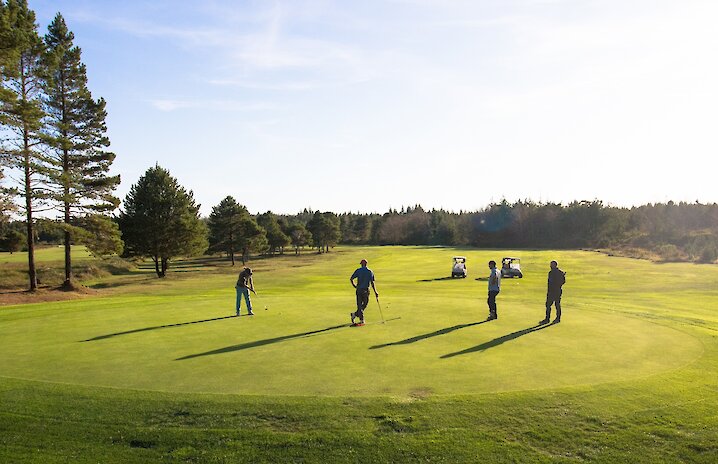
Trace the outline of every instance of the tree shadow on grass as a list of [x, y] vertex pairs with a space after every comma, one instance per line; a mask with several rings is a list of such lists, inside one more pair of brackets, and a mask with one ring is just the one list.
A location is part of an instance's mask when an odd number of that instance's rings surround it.
[[114, 288], [136, 284], [140, 284], [148, 282], [154, 282], [158, 280], [155, 275], [140, 274], [129, 272], [124, 274], [127, 278], [118, 279], [111, 281], [104, 281], [95, 283], [87, 286], [89, 288], [97, 290]]
[[227, 353], [237, 351], [273, 344], [293, 339], [307, 337], [334, 330], [349, 327], [346, 323], [317, 330], [301, 333], [293, 334], [250, 342], [230, 346], [202, 353], [194, 354], [185, 356], [175, 359], [177, 361], [212, 355]]
[[189, 325], [222, 320], [231, 318], [240, 317], [235, 315], [226, 316], [208, 319], [187, 322], [155, 326], [137, 329], [109, 334], [98, 336], [81, 341], [84, 342], [95, 341], [110, 338], [117, 336], [149, 331], [166, 328], [177, 327]]
[[443, 335], [451, 332], [457, 330], [489, 322], [485, 320], [484, 321], [472, 322], [474, 323], [461, 324], [441, 329], [430, 333], [418, 335], [410, 338], [394, 342], [371, 346], [369, 349], [377, 349], [391, 346], [408, 344], [413, 343], [436, 336]]
[[545, 329], [556, 324], [552, 323], [550, 324], [539, 324], [529, 328], [524, 329], [502, 336], [476, 346], [460, 351], [443, 355], [439, 358], [444, 359], [460, 355], [483, 351], [492, 348], [530, 333]]

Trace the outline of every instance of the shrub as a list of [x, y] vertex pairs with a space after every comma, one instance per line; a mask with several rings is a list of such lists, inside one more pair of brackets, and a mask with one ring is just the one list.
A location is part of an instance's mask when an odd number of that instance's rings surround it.
[[657, 251], [662, 261], [679, 261], [683, 260], [683, 255], [677, 246], [672, 244], [664, 244], [659, 246]]
[[718, 251], [715, 245], [707, 244], [700, 253], [699, 262], [704, 263], [714, 263], [718, 257]]

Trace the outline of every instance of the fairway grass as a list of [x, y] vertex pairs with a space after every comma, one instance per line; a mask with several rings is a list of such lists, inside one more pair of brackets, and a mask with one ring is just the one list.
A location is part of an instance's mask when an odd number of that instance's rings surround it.
[[[44, 247], [39, 247], [35, 249], [35, 255], [36, 265], [40, 267], [44, 264], [49, 263], [60, 263], [64, 262], [64, 246], [46, 246]], [[11, 264], [18, 263], [27, 264], [28, 260], [28, 252], [16, 252], [12, 253], [6, 252], [0, 252], [0, 265], [5, 264]], [[72, 257], [73, 261], [82, 261], [92, 259], [92, 257], [88, 250], [83, 246], [74, 246], [72, 249]]]
[[[51, 462], [53, 457], [91, 463], [106, 455], [117, 463], [159, 459], [204, 462], [363, 462], [382, 461], [477, 462], [577, 462], [715, 462], [718, 450], [718, 267], [709, 265], [659, 264], [580, 251], [483, 250], [424, 247], [340, 248], [326, 255], [285, 256], [252, 261], [259, 298], [254, 298], [255, 316], [233, 317], [236, 268], [203, 260], [186, 261], [162, 281], [153, 277], [149, 268], [84, 284], [100, 289], [99, 296], [79, 300], [0, 307], [0, 400], [0, 460]], [[348, 278], [364, 257], [376, 274], [384, 324], [372, 295], [364, 328], [348, 327], [355, 300]], [[498, 301], [498, 321], [486, 322], [486, 290], [487, 260], [519, 255], [525, 279], [504, 279]], [[541, 326], [549, 260], [556, 259], [567, 273], [562, 323]], [[452, 255], [468, 256], [469, 278], [448, 280]]]

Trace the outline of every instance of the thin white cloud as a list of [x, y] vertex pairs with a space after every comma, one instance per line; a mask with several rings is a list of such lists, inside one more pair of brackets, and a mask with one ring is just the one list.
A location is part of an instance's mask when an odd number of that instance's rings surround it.
[[319, 81], [289, 82], [270, 82], [254, 81], [238, 78], [224, 78], [222, 79], [209, 79], [207, 82], [212, 85], [220, 86], [235, 87], [257, 90], [269, 90], [292, 91], [314, 89], [321, 87], [323, 83]]
[[170, 112], [187, 109], [204, 109], [222, 111], [260, 111], [276, 109], [276, 105], [265, 103], [248, 103], [235, 101], [213, 100], [187, 100], [165, 99], [155, 99], [149, 101], [150, 105], [159, 111]]

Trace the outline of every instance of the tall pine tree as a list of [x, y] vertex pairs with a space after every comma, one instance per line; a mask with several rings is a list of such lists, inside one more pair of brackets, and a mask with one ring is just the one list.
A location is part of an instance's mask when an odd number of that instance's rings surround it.
[[[87, 235], [81, 225], [94, 222], [85, 220], [88, 215], [108, 212], [117, 208], [120, 200], [112, 194], [120, 182], [120, 177], [107, 175], [116, 154], [106, 151], [110, 144], [107, 135], [105, 102], [102, 98], [94, 100], [87, 86], [86, 66], [81, 62], [81, 49], [73, 44], [74, 35], [68, 28], [62, 15], [58, 13], [50, 25], [45, 40], [46, 50], [43, 59], [46, 75], [44, 82], [46, 119], [44, 126], [45, 140], [50, 149], [50, 159], [51, 167], [48, 174], [48, 184], [52, 192], [52, 202], [62, 215], [64, 234], [65, 262], [65, 288], [72, 288], [71, 244]], [[111, 233], [114, 229], [104, 229]]]
[[242, 236], [245, 228], [244, 224], [249, 217], [249, 213], [245, 207], [237, 203], [235, 199], [231, 196], [227, 196], [218, 205], [213, 208], [208, 220], [209, 234], [209, 250], [213, 252], [224, 252], [230, 257], [233, 267], [235, 264], [235, 253], [241, 250]]
[[0, 68], [0, 121], [4, 133], [2, 151], [8, 166], [18, 171], [21, 179], [18, 191], [24, 201], [20, 205], [25, 217], [27, 237], [29, 288], [33, 292], [37, 287], [37, 278], [34, 255], [35, 220], [33, 215], [44, 198], [41, 180], [46, 173], [45, 166], [46, 161], [40, 149], [42, 120], [44, 115], [41, 101], [43, 81], [42, 63], [43, 43], [38, 34], [34, 12], [28, 8], [26, 0], [8, 0], [3, 6], [0, 14], [2, 25], [2, 38]]
[[138, 256], [149, 257], [153, 259], [158, 277], [165, 277], [170, 259], [179, 256], [190, 256], [204, 252], [207, 248], [207, 227], [199, 217], [199, 205], [195, 204], [192, 191], [186, 191], [168, 171], [156, 165], [148, 170], [131, 188], [124, 201], [124, 212], [120, 213], [119, 224], [125, 244], [125, 254], [129, 256]]

